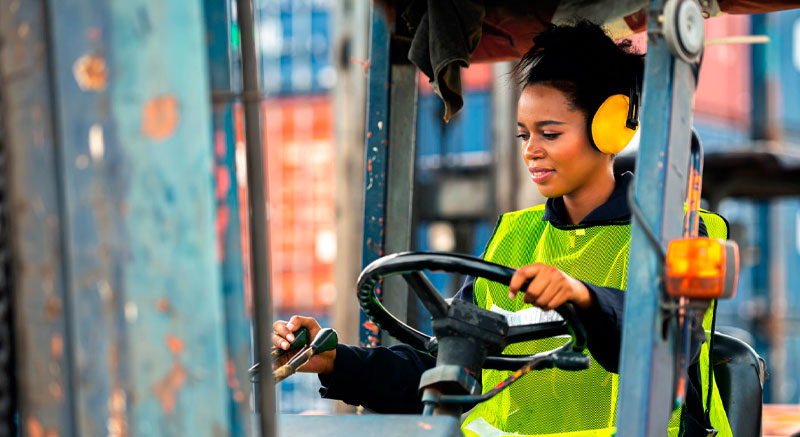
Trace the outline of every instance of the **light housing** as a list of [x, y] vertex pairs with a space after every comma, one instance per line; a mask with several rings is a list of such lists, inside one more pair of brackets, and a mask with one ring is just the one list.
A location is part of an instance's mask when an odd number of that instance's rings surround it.
[[734, 297], [738, 284], [739, 258], [738, 246], [734, 241], [718, 239], [698, 238], [684, 238], [671, 241], [668, 247], [666, 259], [666, 289], [668, 294], [674, 297], [683, 297], [697, 299], [725, 299]]

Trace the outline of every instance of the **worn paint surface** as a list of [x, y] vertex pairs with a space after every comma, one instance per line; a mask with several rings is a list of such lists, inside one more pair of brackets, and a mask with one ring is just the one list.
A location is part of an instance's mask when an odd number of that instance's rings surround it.
[[134, 1], [97, 4], [86, 0], [51, 2], [0, 0], [0, 26], [4, 43], [0, 48], [0, 64], [9, 147], [14, 148], [11, 177], [17, 272], [17, 332], [21, 427], [31, 436], [230, 435], [222, 295], [216, 256], [210, 103], [200, 0], [171, 4]]
[[[649, 242], [638, 220], [633, 220], [629, 258], [637, 260], [637, 268], [630, 271], [626, 288], [623, 337], [620, 365], [620, 381], [618, 397], [618, 416], [626, 419], [617, 422], [617, 436], [660, 435], [664, 433], [675, 402], [672, 395], [676, 379], [675, 362], [678, 336], [672, 326], [667, 337], [663, 338], [663, 303], [675, 303], [663, 292], [656, 250]], [[688, 65], [672, 56], [662, 38], [651, 38], [648, 43], [641, 117], [642, 129], [641, 145], [637, 156], [635, 190], [637, 201], [649, 226], [663, 244], [682, 235], [682, 216], [673, 212], [680, 211], [685, 198], [685, 189], [687, 182], [692, 104], [695, 87], [695, 81]], [[650, 10], [659, 11], [664, 4], [659, 0], [652, 0]], [[657, 20], [649, 20], [650, 31], [656, 35]]]
[[[209, 100], [200, 1], [164, 5], [138, 1], [100, 4], [83, 0], [49, 3], [46, 11], [36, 2], [0, 2], [2, 20], [8, 19], [24, 38], [39, 38], [28, 47], [3, 44], [3, 66], [24, 66], [15, 77], [30, 83], [14, 106], [14, 123], [30, 131], [19, 130], [13, 142], [20, 165], [15, 185], [26, 189], [17, 196], [30, 204], [30, 214], [17, 216], [15, 222], [32, 224], [30, 233], [21, 235], [21, 265], [31, 273], [30, 289], [21, 292], [20, 342], [30, 343], [24, 356], [27, 383], [23, 388], [23, 423], [30, 435], [193, 435], [228, 434], [229, 422], [226, 395], [223, 307], [215, 258]], [[39, 103], [33, 100], [31, 90], [42, 90]], [[44, 64], [46, 53], [52, 53], [50, 70]], [[44, 31], [44, 13], [52, 27]], [[54, 101], [45, 101], [49, 89]]]
[[179, 121], [179, 106], [177, 97], [170, 95], [152, 97], [143, 105], [141, 120], [142, 132], [153, 140], [158, 141], [162, 141], [170, 137], [176, 131]]
[[[58, 182], [56, 139], [52, 124], [51, 79], [48, 75], [46, 12], [42, 1], [0, 0], [0, 85], [3, 98], [3, 130], [7, 161], [2, 171], [7, 171], [9, 220], [15, 231], [8, 236], [13, 247], [15, 288], [13, 304], [17, 366], [19, 426], [27, 436], [74, 435], [73, 415], [69, 401], [73, 395], [70, 374], [68, 319], [64, 306], [66, 291], [66, 274], [64, 254], [61, 244], [63, 232], [60, 216], [61, 203]], [[59, 397], [51, 394], [51, 387], [58, 387]]]
[[[140, 1], [113, 2], [111, 9], [112, 33], [111, 68], [114, 80], [110, 85], [112, 112], [129, 172], [129, 189], [126, 194], [127, 213], [122, 221], [129, 246], [123, 282], [127, 301], [137, 305], [138, 317], [128, 324], [131, 381], [129, 403], [131, 430], [138, 435], [212, 435], [215, 429], [227, 435], [230, 429], [230, 417], [226, 399], [224, 305], [219, 272], [216, 268], [214, 228], [215, 200], [213, 188], [211, 116], [201, 1], [155, 2]], [[151, 136], [141, 130], [143, 107], [166, 96], [165, 135]], [[160, 299], [169, 300], [168, 312], [158, 310]], [[161, 397], [154, 392], [153, 387], [160, 388]], [[172, 109], [179, 111], [179, 116], [172, 117]]]
[[[249, 296], [246, 291], [243, 257], [243, 235], [247, 235], [242, 224], [244, 217], [239, 216], [244, 199], [240, 199], [236, 171], [236, 144], [233, 101], [213, 105], [212, 121], [216, 215], [215, 223], [216, 239], [216, 260], [221, 280], [221, 291], [224, 305], [226, 350], [225, 375], [227, 387], [227, 400], [230, 413], [230, 435], [235, 436], [253, 435], [253, 415], [250, 406], [252, 394], [247, 372], [253, 361], [250, 331], [251, 317], [249, 306]], [[210, 88], [214, 91], [234, 91], [238, 72], [230, 53], [239, 47], [231, 47], [231, 3], [226, 0], [204, 0], [204, 16], [207, 35]]]
[[78, 84], [81, 90], [102, 91], [106, 88], [108, 79], [108, 73], [104, 57], [97, 54], [86, 54], [77, 59], [73, 66], [73, 73]]
[[[368, 91], [365, 162], [365, 202], [362, 259], [362, 268], [383, 255], [384, 247], [384, 216], [386, 212], [386, 184], [388, 151], [389, 119], [390, 48], [390, 24], [387, 18], [387, 7], [380, 3], [374, 3], [371, 20], [370, 58], [368, 62]], [[361, 346], [379, 346], [380, 339], [371, 328], [369, 319], [361, 311], [359, 337]], [[381, 288], [377, 287], [376, 294], [381, 296]]]
[[[120, 207], [112, 199], [123, 199], [128, 188], [127, 176], [116, 138], [115, 126], [110, 118], [107, 69], [114, 69], [107, 57], [111, 50], [109, 36], [110, 12], [107, 7], [90, 7], [86, 2], [71, 1], [48, 5], [53, 74], [55, 129], [58, 134], [60, 180], [56, 183], [63, 202], [62, 221], [64, 230], [63, 243], [68, 256], [65, 260], [68, 276], [68, 295], [64, 307], [70, 318], [72, 376], [74, 391], [70, 400], [73, 405], [76, 423], [76, 434], [91, 436], [106, 434], [111, 419], [110, 400], [114, 391], [127, 393], [129, 352], [127, 348], [123, 312], [125, 286], [120, 281], [120, 265], [115, 261], [127, 250], [126, 237], [120, 227], [121, 217]], [[105, 155], [102, 162], [92, 161], [89, 147], [91, 126], [103, 132]], [[116, 425], [120, 430], [127, 430], [129, 423], [126, 410]], [[101, 62], [99, 53], [105, 54]]]

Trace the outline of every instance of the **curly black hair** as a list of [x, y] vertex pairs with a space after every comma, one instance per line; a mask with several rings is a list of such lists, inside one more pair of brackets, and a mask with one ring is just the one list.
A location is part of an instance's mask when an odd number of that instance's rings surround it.
[[570, 25], [553, 25], [535, 37], [533, 47], [522, 58], [513, 73], [521, 86], [544, 84], [555, 88], [565, 93], [574, 108], [581, 110], [589, 120], [600, 106], [609, 96], [617, 94], [629, 95], [633, 86], [637, 83], [641, 86], [644, 66], [644, 55], [633, 52], [630, 39], [617, 43], [610, 38], [600, 26], [588, 21], [580, 21]]

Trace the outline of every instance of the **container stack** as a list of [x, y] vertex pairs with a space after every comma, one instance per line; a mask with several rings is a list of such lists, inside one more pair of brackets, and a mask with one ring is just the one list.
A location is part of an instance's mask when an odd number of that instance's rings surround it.
[[[286, 320], [296, 314], [315, 317], [323, 325], [329, 325], [330, 304], [336, 299], [334, 264], [336, 254], [336, 238], [334, 218], [334, 197], [335, 153], [332, 104], [329, 93], [335, 81], [335, 72], [330, 60], [331, 29], [329, 16], [332, 5], [326, 0], [260, 0], [258, 4], [258, 26], [262, 65], [262, 86], [267, 96], [263, 102], [265, 154], [268, 160], [270, 235], [273, 304], [276, 320]], [[300, 373], [277, 385], [281, 413], [333, 412], [334, 403], [320, 398], [317, 392], [319, 385], [316, 375]]]
[[[420, 93], [417, 117], [416, 158], [416, 174], [414, 198], [415, 250], [451, 251], [479, 256], [490, 235], [496, 216], [493, 194], [493, 183], [492, 104], [491, 94], [492, 78], [491, 66], [487, 64], [473, 64], [469, 69], [462, 69], [464, 107], [450, 122], [443, 121], [444, 107], [439, 96], [435, 94], [426, 76], [419, 74]], [[432, 273], [428, 275], [435, 287], [447, 297], [452, 297], [463, 281], [458, 276]], [[427, 311], [420, 306], [418, 327], [427, 332], [431, 326]]]
[[[800, 11], [787, 11], [759, 16], [723, 16], [706, 21], [706, 38], [711, 39], [734, 35], [767, 34], [771, 40], [767, 45], [755, 46], [736, 44], [711, 45], [706, 48], [695, 101], [694, 123], [704, 143], [707, 169], [714, 164], [714, 160], [754, 152], [774, 153], [789, 166], [800, 166], [800, 103], [795, 97], [800, 91]], [[800, 297], [796, 289], [800, 279], [800, 204], [797, 197], [765, 197], [753, 196], [728, 198], [708, 204], [730, 222], [731, 237], [739, 243], [741, 254], [741, 272], [736, 299], [719, 303], [718, 329], [748, 342], [766, 359], [771, 376], [765, 385], [764, 400], [771, 403], [800, 403], [800, 368], [795, 364], [800, 358]], [[725, 187], [707, 183], [704, 188], [706, 196], [725, 191]], [[741, 164], [756, 166], [755, 159]], [[768, 104], [759, 106], [758, 102], [765, 100]], [[750, 184], [759, 184], [757, 177]], [[772, 175], [761, 174], [765, 180]]]

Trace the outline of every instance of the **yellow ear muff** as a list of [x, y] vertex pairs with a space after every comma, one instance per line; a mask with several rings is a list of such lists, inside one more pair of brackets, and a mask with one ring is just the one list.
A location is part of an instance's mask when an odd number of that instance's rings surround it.
[[630, 129], [625, 125], [628, 118], [629, 102], [629, 97], [621, 94], [611, 96], [606, 99], [596, 112], [592, 120], [591, 129], [592, 138], [595, 144], [600, 151], [606, 154], [616, 154], [622, 151], [632, 139], [638, 127], [634, 129]]

